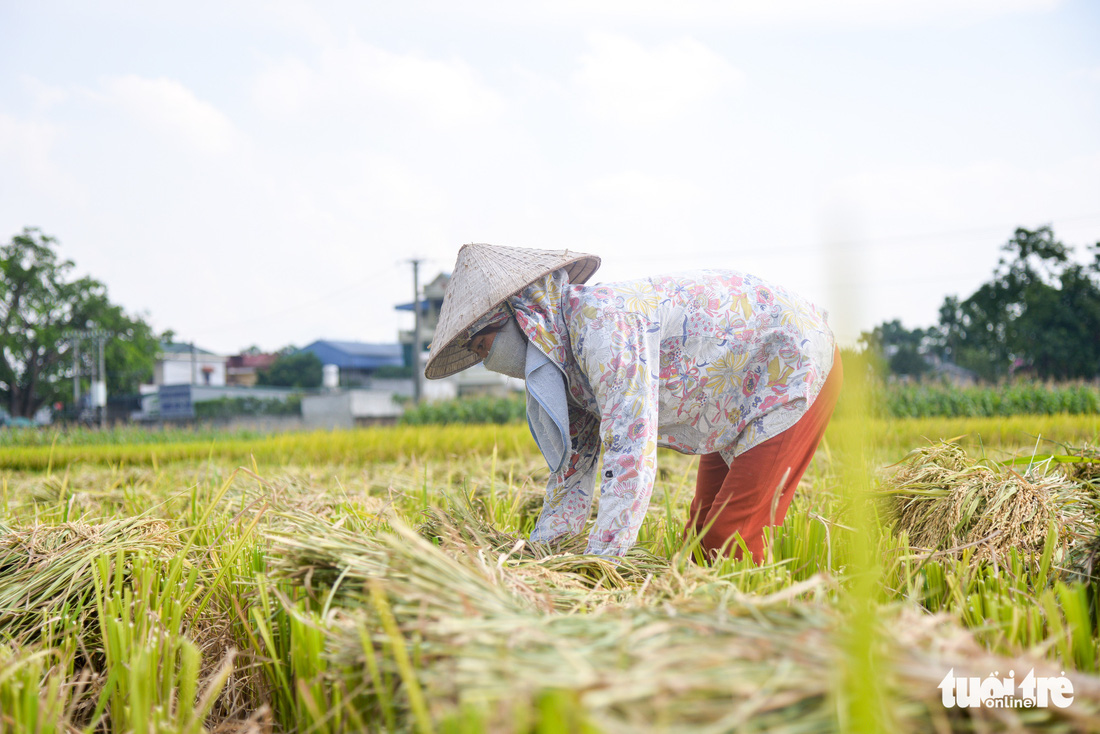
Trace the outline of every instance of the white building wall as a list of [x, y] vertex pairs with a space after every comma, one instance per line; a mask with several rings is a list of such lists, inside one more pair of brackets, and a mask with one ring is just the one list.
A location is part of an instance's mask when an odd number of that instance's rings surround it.
[[350, 394], [351, 398], [351, 413], [354, 418], [395, 418], [400, 416], [404, 410], [394, 401], [394, 393], [390, 391], [374, 390], [352, 390]]
[[345, 392], [307, 396], [303, 397], [301, 404], [302, 419], [306, 427], [317, 429], [351, 428], [354, 424], [350, 405], [351, 401], [349, 393]]
[[429, 380], [425, 379], [422, 384], [423, 392], [423, 399], [428, 402], [433, 402], [454, 399], [458, 397], [458, 379], [454, 376], [450, 376], [445, 378], [433, 380]]
[[337, 392], [304, 396], [301, 403], [302, 419], [307, 428], [321, 429], [352, 428], [358, 419], [379, 419], [398, 418], [404, 410], [394, 400], [394, 393], [390, 391], [363, 389], [353, 389]]
[[[207, 355], [198, 355], [193, 366], [190, 354], [180, 358], [172, 358], [164, 359], [157, 371], [157, 376], [161, 381], [157, 384], [169, 385], [188, 384], [218, 386], [226, 386], [226, 358]], [[208, 371], [209, 381], [205, 376]]]

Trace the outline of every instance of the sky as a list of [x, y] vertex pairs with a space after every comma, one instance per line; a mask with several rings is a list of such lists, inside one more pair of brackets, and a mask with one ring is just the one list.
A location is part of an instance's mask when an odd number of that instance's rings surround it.
[[287, 0], [176, 3], [0, 1], [0, 240], [32, 226], [58, 239], [60, 255], [107, 285], [110, 299], [178, 338], [227, 355], [255, 345], [267, 351], [327, 338], [392, 343], [413, 318], [393, 306], [412, 301], [412, 259], [421, 260], [421, 283], [451, 269], [460, 245], [470, 242], [591, 252], [604, 260], [594, 283], [707, 267], [740, 269], [786, 286], [828, 309], [841, 342], [895, 317], [909, 327], [933, 325], [945, 295], [967, 295], [988, 278], [1014, 228], [1052, 225], [1058, 238], [1080, 251], [1100, 234], [1100, 2], [1043, 0], [677, 0], [306, 2]]

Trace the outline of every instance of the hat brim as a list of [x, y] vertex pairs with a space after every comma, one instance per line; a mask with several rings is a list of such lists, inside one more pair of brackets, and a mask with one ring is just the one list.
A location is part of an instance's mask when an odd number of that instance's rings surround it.
[[439, 379], [447, 377], [470, 367], [482, 361], [480, 357], [467, 347], [470, 327], [486, 315], [539, 279], [557, 270], [563, 269], [567, 271], [570, 283], [583, 284], [592, 276], [601, 264], [601, 259], [595, 255], [579, 253], [575, 257], [556, 264], [529, 278], [515, 289], [496, 300], [487, 308], [469, 318], [445, 344], [436, 351], [433, 343], [428, 361], [425, 366], [425, 376], [429, 379]]

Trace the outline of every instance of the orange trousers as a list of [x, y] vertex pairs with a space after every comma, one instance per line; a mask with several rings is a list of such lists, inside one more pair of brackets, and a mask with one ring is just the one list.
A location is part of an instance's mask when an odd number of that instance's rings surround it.
[[809, 409], [793, 426], [738, 456], [728, 466], [718, 452], [701, 456], [695, 495], [690, 508], [690, 521], [684, 535], [692, 531], [701, 536], [701, 546], [708, 557], [724, 554], [741, 558], [743, 552], [733, 536], [738, 533], [757, 564], [764, 560], [764, 530], [765, 526], [782, 524], [798, 483], [808, 467], [834, 410], [844, 380], [840, 354], [837, 348], [832, 368], [819, 395]]

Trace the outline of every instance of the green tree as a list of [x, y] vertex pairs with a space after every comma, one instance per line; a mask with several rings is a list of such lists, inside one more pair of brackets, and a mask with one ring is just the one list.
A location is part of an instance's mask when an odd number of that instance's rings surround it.
[[257, 384], [265, 386], [312, 388], [319, 387], [322, 381], [323, 367], [320, 359], [312, 352], [290, 351], [294, 348], [283, 349], [280, 355], [268, 368], [259, 370], [257, 374]]
[[859, 339], [867, 349], [871, 350], [892, 374], [919, 377], [931, 369], [924, 356], [928, 349], [929, 340], [935, 335], [934, 329], [906, 329], [898, 319], [878, 325], [870, 332], [864, 332]]
[[[72, 346], [67, 333], [95, 329], [108, 332], [105, 353], [108, 392], [112, 394], [136, 392], [138, 384], [152, 375], [158, 341], [151, 327], [140, 318], [127, 316], [120, 307], [109, 302], [105, 285], [90, 277], [70, 279], [73, 262], [59, 259], [54, 249], [58, 241], [35, 228], [27, 228], [0, 249], [0, 398], [13, 416], [32, 417], [41, 406], [58, 401], [71, 403]], [[88, 355], [93, 344], [86, 341], [81, 350]]]
[[964, 300], [948, 296], [940, 310], [939, 344], [944, 355], [988, 380], [1002, 379], [1016, 370], [1030, 371], [1042, 379], [1093, 378], [1100, 374], [1100, 258], [1100, 242], [1090, 247], [1092, 259], [1087, 265], [1072, 261], [1072, 249], [1055, 239], [1052, 229], [1047, 226], [1032, 230], [1020, 228], [1002, 248], [1004, 252], [990, 281]]

